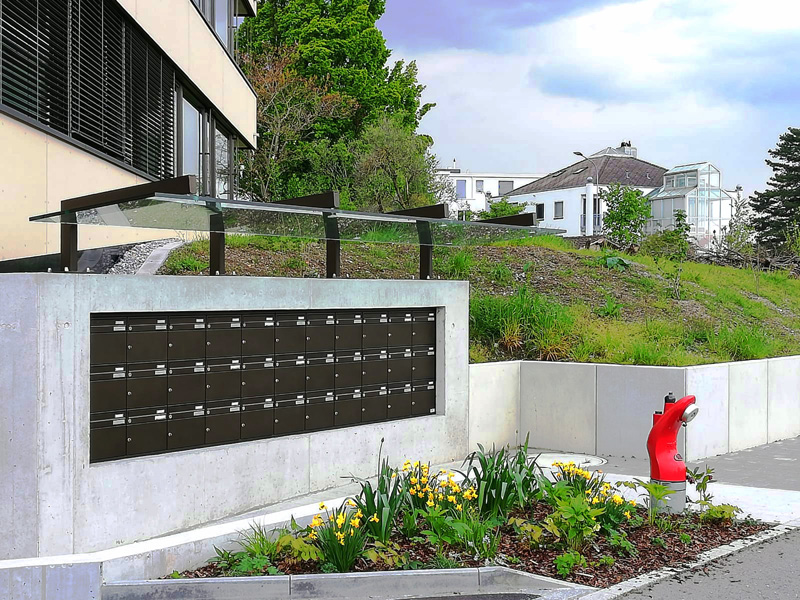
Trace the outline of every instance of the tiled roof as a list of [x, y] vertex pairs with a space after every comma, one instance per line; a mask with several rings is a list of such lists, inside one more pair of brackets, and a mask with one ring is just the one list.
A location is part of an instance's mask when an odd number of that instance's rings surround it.
[[590, 176], [599, 180], [594, 182], [598, 185], [606, 185], [617, 183], [634, 187], [659, 187], [663, 182], [663, 176], [667, 169], [640, 159], [628, 156], [603, 156], [592, 160], [599, 171], [596, 178], [594, 165], [588, 159], [582, 160], [556, 172], [551, 173], [540, 179], [511, 191], [508, 195], [513, 196], [562, 189], [581, 187], [586, 186], [586, 178]]

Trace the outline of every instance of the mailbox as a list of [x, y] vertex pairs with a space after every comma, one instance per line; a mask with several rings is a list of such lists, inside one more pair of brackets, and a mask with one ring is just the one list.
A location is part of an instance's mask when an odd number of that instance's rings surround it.
[[306, 363], [304, 355], [283, 355], [281, 356], [276, 356], [274, 374], [275, 372], [275, 391], [276, 395], [287, 394], [304, 394], [306, 387]]
[[326, 392], [312, 393], [308, 395], [306, 406], [305, 425], [305, 430], [308, 431], [333, 428], [335, 421], [335, 400], [333, 391]]
[[377, 384], [386, 384], [387, 380], [388, 356], [388, 351], [385, 349], [373, 349], [371, 350], [364, 350], [362, 365], [362, 386]]
[[207, 359], [206, 384], [205, 396], [206, 400], [213, 400], [236, 399], [240, 398], [241, 388], [241, 376], [242, 368], [241, 359], [224, 358]]
[[241, 404], [239, 400], [223, 400], [219, 401], [208, 401], [206, 404], [206, 419], [205, 442], [208, 445], [227, 443], [240, 439], [241, 421], [240, 422]]
[[162, 362], [130, 364], [128, 368], [127, 389], [127, 408], [141, 408], [166, 405], [168, 396], [168, 372], [166, 360]]
[[334, 380], [336, 389], [345, 388], [360, 388], [362, 383], [362, 355], [361, 351], [342, 351], [335, 354], [335, 371]]
[[304, 354], [306, 342], [306, 318], [305, 314], [293, 313], [276, 315], [275, 340], [275, 354]]
[[206, 354], [206, 320], [205, 315], [171, 315], [168, 320], [169, 324], [167, 339], [168, 343], [168, 360], [199, 359], [204, 359]]
[[362, 347], [362, 334], [363, 316], [361, 312], [349, 312], [338, 312], [336, 315], [335, 340], [335, 348], [337, 351], [344, 350], [360, 350]]
[[244, 314], [242, 318], [242, 345], [241, 352], [243, 356], [265, 356], [274, 354], [275, 336], [275, 324], [274, 315], [270, 313], [254, 313], [250, 314]]
[[285, 435], [304, 431], [305, 425], [305, 398], [303, 394], [285, 394], [275, 396], [274, 423], [274, 435]]
[[436, 362], [435, 349], [432, 345], [428, 347], [414, 347], [412, 371], [414, 380], [423, 379], [433, 379], [435, 376], [435, 370]]
[[390, 383], [397, 382], [410, 382], [412, 379], [412, 369], [413, 353], [411, 347], [403, 348], [391, 348], [388, 353], [389, 357], [387, 367], [388, 380]]
[[127, 339], [127, 363], [162, 361], [167, 360], [167, 316], [159, 315], [152, 316], [145, 316], [129, 317], [127, 321], [128, 328]]
[[240, 315], [214, 315], [208, 317], [206, 336], [206, 357], [211, 358], [232, 357], [241, 356], [242, 350], [242, 319]]
[[390, 383], [388, 387], [387, 414], [387, 419], [395, 419], [404, 418], [412, 416], [412, 385], [409, 381], [405, 383]]
[[412, 335], [414, 345], [434, 345], [436, 340], [436, 325], [435, 310], [427, 310], [423, 311], [416, 311], [412, 313], [413, 322]]
[[363, 341], [362, 348], [386, 348], [388, 337], [388, 312], [378, 312], [365, 312], [364, 316], [363, 333], [362, 337]]
[[167, 419], [166, 408], [146, 408], [128, 410], [127, 443], [127, 456], [133, 456], [163, 452], [167, 449]]
[[127, 448], [126, 416], [124, 411], [110, 411], [92, 414], [90, 422], [90, 462], [96, 462], [122, 458], [126, 456]]
[[335, 314], [332, 312], [322, 313], [308, 313], [307, 318], [305, 349], [306, 353], [317, 352], [333, 352], [335, 348]]
[[127, 396], [126, 367], [124, 363], [120, 365], [108, 365], [92, 366], [90, 370], [90, 412], [125, 411], [127, 404]]
[[105, 364], [120, 364], [126, 362], [126, 319], [122, 317], [96, 317], [91, 319], [90, 328], [90, 365]]
[[333, 393], [335, 377], [335, 360], [333, 352], [319, 352], [306, 354], [306, 378], [305, 389], [309, 391], [328, 390]]
[[243, 398], [252, 397], [265, 397], [274, 395], [275, 378], [274, 369], [274, 361], [272, 356], [255, 356], [243, 358], [243, 363], [241, 377], [241, 395]]
[[433, 381], [414, 382], [412, 392], [412, 415], [418, 415], [435, 414], [436, 408], [435, 386]]
[[413, 345], [413, 326], [412, 313], [408, 311], [389, 311], [388, 338], [388, 347], [402, 347]]
[[200, 447], [205, 444], [206, 430], [205, 406], [203, 402], [192, 404], [168, 407], [167, 432], [167, 449], [176, 450]]
[[337, 390], [335, 395], [334, 418], [334, 423], [336, 427], [357, 424], [361, 422], [362, 408], [362, 393], [360, 388], [345, 389]]
[[206, 368], [204, 360], [190, 359], [192, 360], [178, 360], [168, 362], [168, 377], [167, 402], [171, 405], [181, 405], [200, 402], [204, 402], [206, 395]]
[[363, 387], [362, 406], [362, 422], [373, 422], [386, 420], [387, 414], [388, 387], [385, 383], [381, 385], [372, 385]]
[[274, 400], [271, 398], [259, 398], [257, 399], [248, 399], [242, 401], [241, 423], [241, 439], [246, 440], [251, 440], [272, 437], [274, 429]]

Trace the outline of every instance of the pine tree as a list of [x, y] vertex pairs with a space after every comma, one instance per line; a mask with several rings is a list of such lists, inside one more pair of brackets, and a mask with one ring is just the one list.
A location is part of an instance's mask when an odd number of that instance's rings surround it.
[[770, 158], [764, 162], [774, 171], [764, 192], [756, 192], [752, 199], [752, 205], [757, 214], [754, 220], [754, 225], [758, 241], [766, 247], [774, 248], [783, 244], [786, 240], [787, 232], [800, 224], [800, 128], [790, 127], [787, 132], [781, 135], [776, 148], [769, 151]]

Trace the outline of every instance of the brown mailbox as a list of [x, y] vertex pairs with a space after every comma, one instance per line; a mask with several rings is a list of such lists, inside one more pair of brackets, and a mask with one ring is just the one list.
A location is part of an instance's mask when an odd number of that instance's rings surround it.
[[305, 349], [306, 353], [317, 352], [333, 352], [335, 348], [335, 314], [332, 312], [325, 312], [321, 313], [308, 313], [307, 318]]
[[127, 326], [125, 317], [106, 317], [100, 316], [91, 319], [90, 328], [90, 365], [107, 364], [122, 364], [126, 362], [126, 354], [127, 350], [126, 335]]
[[206, 432], [205, 403], [199, 403], [168, 407], [167, 432], [167, 449], [176, 450], [200, 447], [205, 444]]
[[275, 395], [292, 394], [304, 394], [306, 386], [306, 364], [305, 357], [301, 355], [284, 355], [280, 356], [276, 356], [274, 374], [275, 372]]
[[163, 315], [151, 315], [153, 316], [131, 317], [127, 319], [128, 328], [127, 339], [127, 363], [162, 361], [167, 360], [167, 318]]
[[254, 397], [271, 397], [274, 393], [275, 380], [274, 367], [274, 361], [272, 356], [254, 356], [243, 358], [241, 378], [241, 398]]
[[206, 333], [206, 358], [234, 357], [241, 356], [242, 350], [242, 317], [238, 315], [209, 315]]
[[412, 416], [412, 384], [408, 382], [406, 383], [390, 383], [388, 387], [387, 414], [387, 419], [395, 419], [404, 418]]
[[127, 397], [126, 366], [124, 362], [120, 365], [106, 365], [92, 366], [90, 370], [90, 412], [124, 411], [127, 406]]
[[271, 313], [247, 313], [242, 316], [242, 356], [265, 356], [274, 354], [275, 336], [275, 326], [274, 315]]
[[275, 400], [274, 419], [274, 435], [283, 435], [302, 432], [305, 427], [305, 397], [301, 394], [286, 394], [276, 396]]
[[333, 394], [335, 378], [335, 360], [333, 352], [318, 352], [306, 354], [306, 378], [305, 389], [308, 391], [329, 390]]
[[261, 439], [273, 436], [274, 426], [274, 402], [273, 398], [254, 399], [242, 400], [241, 425], [241, 440], [248, 440]]
[[377, 384], [386, 384], [387, 380], [388, 356], [388, 351], [385, 349], [369, 349], [364, 351], [362, 365], [362, 386]]
[[364, 319], [362, 341], [362, 347], [366, 349], [379, 348], [386, 348], [388, 339], [388, 313], [384, 311], [380, 312], [364, 312]]
[[168, 372], [166, 361], [162, 362], [130, 364], [127, 381], [127, 409], [138, 408], [143, 408], [155, 406], [165, 406], [168, 402]]
[[206, 354], [206, 320], [205, 315], [198, 315], [188, 314], [186, 315], [172, 315], [168, 317], [169, 325], [167, 338], [168, 344], [168, 356], [169, 360], [204, 359]]
[[360, 423], [362, 418], [362, 404], [361, 406], [362, 394], [360, 388], [353, 388], [349, 389], [336, 390], [334, 412], [334, 422], [336, 426], [354, 425]]
[[359, 312], [346, 311], [348, 312], [336, 312], [335, 342], [335, 348], [337, 351], [346, 350], [357, 350], [362, 348], [362, 336], [363, 314]]
[[387, 419], [388, 387], [385, 383], [381, 385], [366, 385], [363, 387], [362, 406], [362, 422], [370, 422], [383, 421]]
[[307, 399], [306, 407], [305, 424], [305, 430], [310, 431], [333, 428], [335, 421], [334, 415], [335, 409], [335, 400], [333, 391], [328, 392], [310, 393]]
[[433, 381], [414, 382], [412, 393], [412, 415], [421, 415], [434, 414], [436, 407], [435, 386]]
[[413, 328], [412, 313], [408, 311], [388, 311], [389, 316], [388, 333], [388, 347], [404, 347], [413, 345]]
[[362, 381], [362, 355], [361, 351], [342, 351], [335, 354], [335, 373], [334, 377], [336, 389], [345, 388], [361, 387]]
[[412, 368], [414, 380], [421, 379], [433, 379], [435, 376], [435, 370], [436, 362], [435, 349], [432, 345], [428, 347], [415, 347], [413, 354], [413, 364]]
[[92, 414], [90, 422], [90, 462], [96, 462], [124, 458], [127, 452], [126, 415], [124, 411], [112, 411]]
[[392, 383], [401, 382], [410, 382], [412, 379], [412, 370], [413, 352], [411, 347], [403, 348], [391, 348], [388, 353], [389, 357], [387, 367], [388, 382]]
[[146, 408], [128, 410], [127, 443], [127, 456], [134, 456], [164, 452], [167, 448], [167, 419], [166, 408]]
[[412, 336], [414, 345], [434, 345], [436, 340], [436, 315], [435, 310], [427, 310], [423, 311], [413, 311], [413, 323]]
[[205, 401], [206, 393], [206, 368], [204, 360], [191, 359], [189, 360], [178, 360], [168, 362], [168, 382], [167, 399], [169, 405], [185, 405]]
[[240, 398], [241, 390], [241, 378], [242, 366], [240, 358], [216, 358], [207, 360], [206, 385], [206, 400], [215, 400], [236, 399]]
[[288, 354], [304, 354], [306, 343], [306, 318], [305, 314], [295, 313], [284, 313], [276, 316], [275, 339], [275, 355]]
[[240, 437], [241, 424], [240, 420], [241, 404], [239, 400], [223, 400], [219, 401], [210, 401], [206, 403], [206, 426], [205, 445], [212, 445], [237, 441]]

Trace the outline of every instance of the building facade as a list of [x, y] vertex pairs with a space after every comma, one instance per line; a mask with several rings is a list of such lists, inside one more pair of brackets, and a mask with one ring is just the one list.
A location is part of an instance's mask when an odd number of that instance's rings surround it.
[[648, 221], [647, 231], [651, 233], [672, 227], [675, 222], [674, 215], [677, 210], [685, 211], [690, 229], [690, 235], [700, 247], [708, 247], [724, 228], [728, 227], [736, 205], [742, 198], [742, 187], [738, 185], [734, 191], [723, 190], [721, 171], [710, 163], [704, 162], [676, 166], [664, 174], [662, 185], [650, 192], [647, 196], [651, 203], [652, 218]]
[[[255, 14], [255, 0], [170, 0], [166, 2], [121, 0], [0, 0], [0, 255], [0, 260], [59, 252], [59, 226], [28, 223], [29, 216], [58, 210], [62, 199], [188, 174], [198, 175], [203, 192], [225, 197], [234, 185], [233, 153], [235, 149], [256, 147], [256, 95], [236, 62], [235, 30], [242, 17]], [[105, 232], [84, 227], [79, 242], [82, 249], [164, 236], [163, 232], [131, 231]]]
[[566, 229], [565, 236], [571, 237], [596, 234], [602, 231], [602, 216], [606, 208], [600, 193], [610, 185], [617, 183], [635, 188], [647, 194], [660, 184], [666, 169], [638, 158], [636, 150], [627, 142], [616, 148], [609, 147], [568, 166], [546, 175], [533, 182], [513, 190], [508, 195], [509, 201], [526, 205], [525, 212], [535, 212], [540, 227]]
[[537, 180], [542, 174], [481, 172], [462, 171], [454, 161], [452, 168], [444, 169], [439, 169], [439, 174], [452, 180], [455, 190], [457, 199], [450, 208], [452, 215], [465, 210], [476, 212], [488, 210], [488, 206], [492, 199], [502, 198], [517, 188]]

